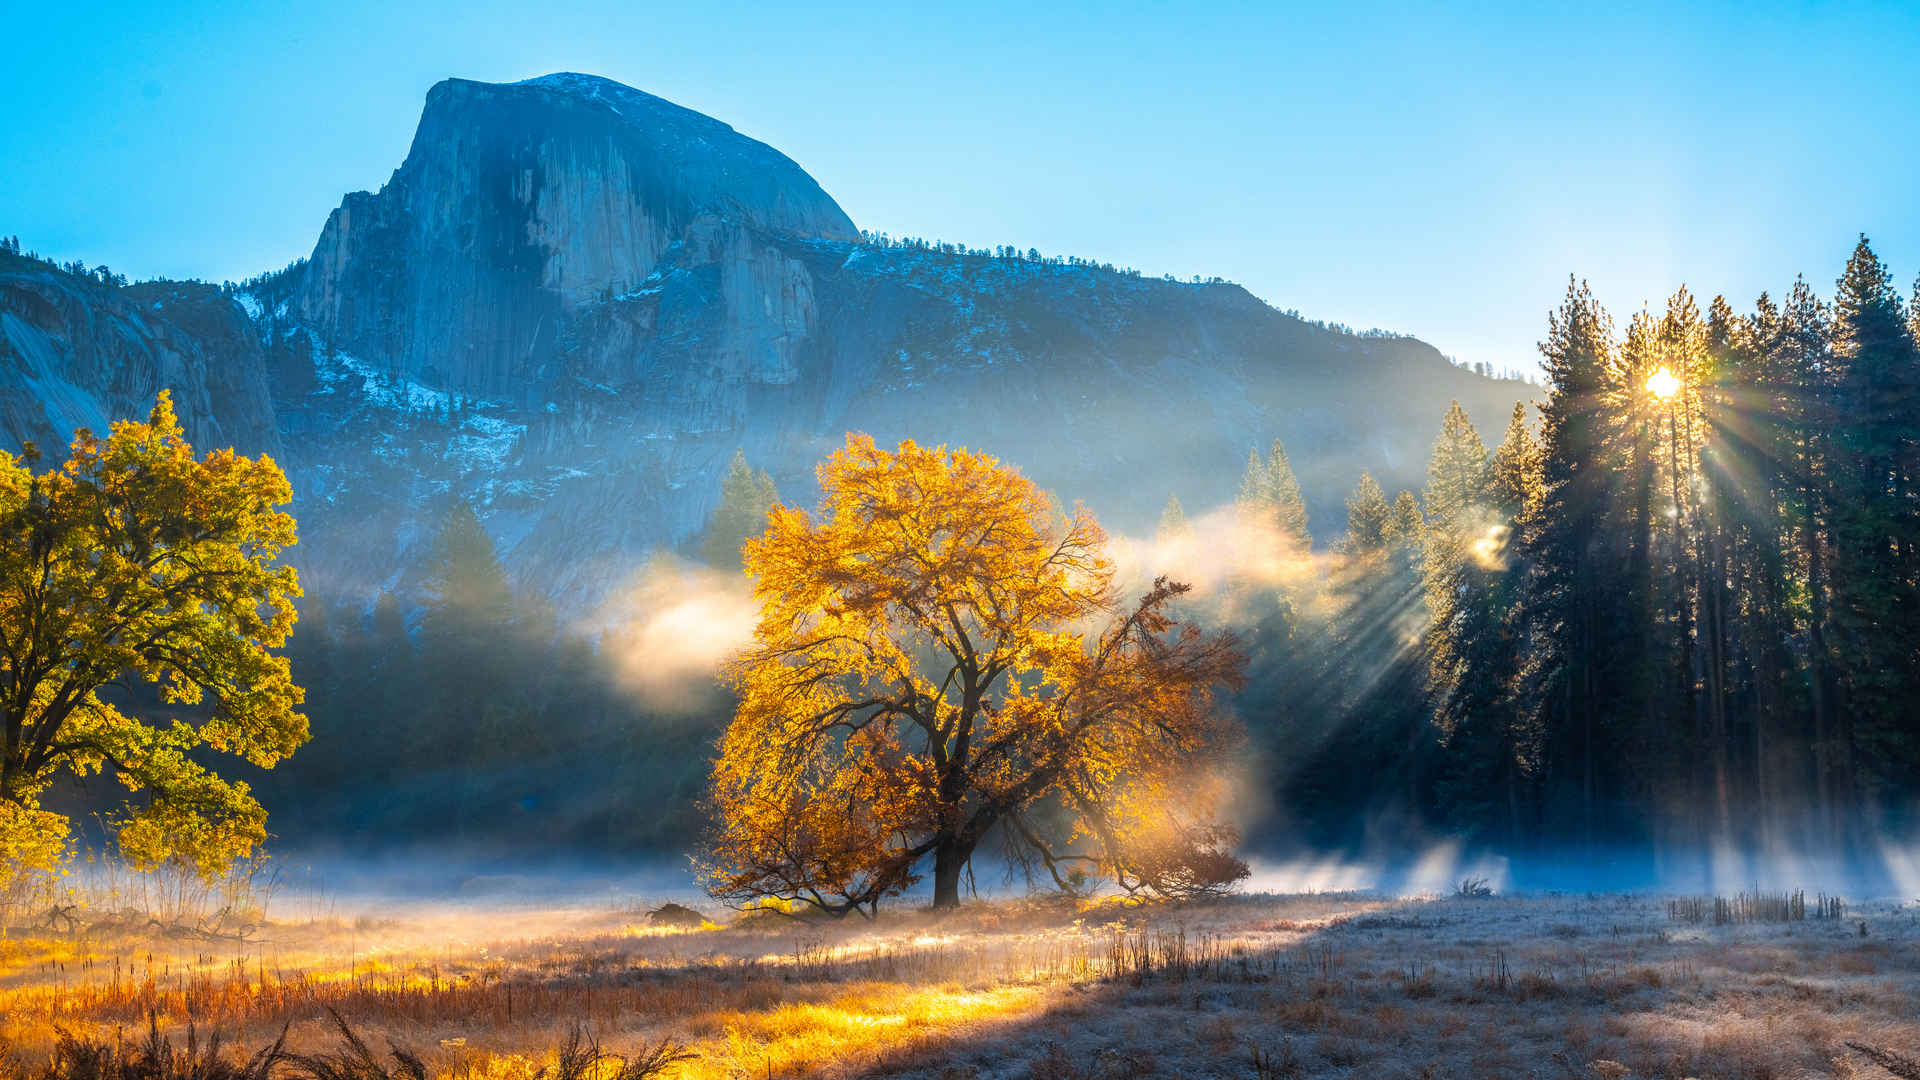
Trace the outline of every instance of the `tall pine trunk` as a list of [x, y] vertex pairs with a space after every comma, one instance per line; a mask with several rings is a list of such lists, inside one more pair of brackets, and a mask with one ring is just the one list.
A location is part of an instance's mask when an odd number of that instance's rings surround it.
[[1707, 720], [1712, 741], [1712, 763], [1719, 843], [1731, 843], [1730, 734], [1726, 704], [1726, 634], [1724, 593], [1726, 576], [1718, 518], [1708, 493], [1701, 500], [1704, 540], [1704, 567], [1697, 571], [1696, 602], [1701, 608], [1699, 623], [1706, 639], [1703, 652]]
[[1833, 685], [1827, 641], [1827, 587], [1821, 539], [1810, 512], [1803, 532], [1809, 555], [1809, 585], [1810, 607], [1809, 630], [1809, 685], [1813, 726], [1813, 762], [1818, 813], [1831, 832], [1835, 823], [1832, 793], [1832, 727], [1830, 715]]

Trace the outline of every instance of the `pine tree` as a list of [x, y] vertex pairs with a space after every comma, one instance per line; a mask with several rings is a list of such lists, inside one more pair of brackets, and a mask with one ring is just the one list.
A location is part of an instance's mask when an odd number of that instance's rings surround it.
[[1235, 500], [1238, 512], [1252, 520], [1264, 520], [1272, 511], [1272, 495], [1270, 474], [1257, 449], [1249, 450], [1248, 461]]
[[1283, 535], [1290, 538], [1302, 552], [1311, 549], [1311, 537], [1306, 509], [1300, 486], [1281, 441], [1275, 438], [1266, 464], [1267, 486], [1275, 520]]
[[1514, 617], [1521, 576], [1505, 549], [1521, 509], [1537, 500], [1537, 457], [1525, 425], [1525, 405], [1517, 402], [1505, 441], [1491, 463], [1471, 422], [1456, 402], [1446, 415], [1429, 465], [1427, 549], [1422, 564], [1422, 587], [1430, 618], [1425, 638], [1428, 667], [1427, 693], [1433, 704], [1433, 720], [1447, 748], [1435, 781], [1442, 812], [1456, 825], [1474, 829], [1499, 829], [1511, 843], [1519, 833], [1523, 759], [1526, 755], [1513, 706], [1513, 683], [1518, 665]]
[[[1364, 798], [1391, 797], [1394, 809], [1414, 821], [1424, 818], [1432, 731], [1423, 691], [1427, 671], [1417, 641], [1424, 614], [1414, 569], [1422, 526], [1417, 501], [1407, 492], [1391, 504], [1371, 474], [1364, 472], [1347, 500], [1348, 532], [1333, 561], [1326, 596], [1332, 602], [1321, 674], [1315, 680], [1331, 690], [1320, 705], [1336, 734], [1312, 767], [1350, 776], [1357, 767], [1377, 769]], [[1350, 780], [1334, 780], [1318, 785], [1320, 796], [1354, 786]]]
[[709, 520], [699, 546], [700, 560], [717, 569], [732, 570], [739, 568], [742, 546], [748, 538], [759, 534], [766, 528], [769, 512], [777, 501], [777, 493], [769, 476], [763, 471], [757, 473], [751, 469], [742, 450], [736, 450], [721, 481], [721, 501]]
[[343, 634], [343, 668], [348, 672], [342, 711], [362, 724], [370, 717], [378, 725], [361, 740], [385, 751], [365, 755], [381, 772], [386, 787], [397, 787], [418, 773], [415, 762], [432, 759], [438, 713], [434, 690], [422, 673], [415, 642], [409, 634], [404, 610], [394, 592], [383, 592], [375, 599], [368, 626], [354, 620], [354, 630]]
[[1839, 283], [1834, 305], [1833, 351], [1836, 374], [1835, 454], [1830, 466], [1834, 511], [1832, 523], [1835, 560], [1832, 568], [1834, 651], [1844, 703], [1834, 712], [1839, 722], [1833, 734], [1834, 799], [1846, 803], [1855, 789], [1856, 740], [1870, 745], [1876, 761], [1893, 752], [1907, 755], [1913, 741], [1904, 728], [1916, 694], [1916, 664], [1920, 664], [1920, 601], [1916, 588], [1920, 559], [1920, 519], [1914, 506], [1920, 465], [1915, 453], [1920, 434], [1920, 367], [1902, 303], [1889, 274], [1862, 235]]
[[1443, 420], [1442, 429], [1429, 463], [1425, 505], [1436, 529], [1457, 532], [1469, 531], [1477, 527], [1488, 499], [1487, 453], [1484, 444], [1458, 400], [1452, 402]]
[[1916, 276], [1911, 297], [1908, 304], [1908, 330], [1909, 338], [1915, 342], [1920, 344], [1920, 276]]
[[1585, 284], [1571, 281], [1561, 307], [1550, 316], [1548, 338], [1541, 346], [1551, 391], [1541, 407], [1542, 496], [1525, 539], [1525, 555], [1533, 567], [1527, 596], [1529, 652], [1525, 691], [1534, 708], [1555, 793], [1573, 795], [1582, 834], [1590, 840], [1598, 823], [1603, 696], [1617, 659], [1619, 626], [1634, 625], [1619, 606], [1614, 567], [1617, 541], [1608, 525], [1616, 502], [1615, 484], [1619, 468], [1609, 430], [1607, 402], [1621, 397], [1609, 318]]
[[[1789, 587], [1790, 555], [1798, 531], [1794, 523], [1795, 486], [1792, 467], [1795, 451], [1789, 424], [1791, 389], [1778, 362], [1785, 323], [1772, 298], [1763, 292], [1750, 316], [1738, 317], [1717, 298], [1709, 322], [1709, 350], [1719, 376], [1708, 414], [1712, 443], [1706, 464], [1707, 480], [1726, 539], [1727, 603], [1730, 613], [1727, 701], [1734, 717], [1746, 717], [1746, 731], [1738, 737], [1744, 749], [1749, 816], [1766, 838], [1777, 828], [1775, 811], [1793, 757], [1806, 751], [1797, 738], [1795, 715], [1804, 705], [1794, 688], [1804, 676], [1792, 646], [1797, 632]], [[1803, 773], [1792, 780], [1794, 791], [1804, 790]]]
[[1386, 547], [1391, 517], [1391, 509], [1382, 490], [1369, 472], [1363, 472], [1355, 490], [1347, 497], [1348, 523], [1346, 550], [1351, 554], [1359, 555], [1380, 551]]
[[1501, 444], [1495, 449], [1487, 470], [1487, 498], [1498, 519], [1512, 530], [1518, 527], [1523, 517], [1537, 502], [1540, 496], [1540, 464], [1539, 449], [1527, 424], [1527, 405], [1516, 401]]
[[1840, 682], [1834, 658], [1831, 521], [1833, 517], [1830, 483], [1835, 452], [1832, 434], [1835, 400], [1830, 311], [1801, 277], [1797, 278], [1782, 307], [1769, 370], [1779, 389], [1776, 403], [1787, 451], [1784, 461], [1786, 540], [1797, 573], [1803, 575], [1805, 599], [1792, 616], [1805, 638], [1805, 691], [1807, 695], [1807, 738], [1812, 754], [1806, 768], [1812, 782], [1815, 804], [1833, 832], [1833, 737]]
[[[1697, 790], [1712, 813], [1713, 840], [1724, 843], [1730, 839], [1731, 815], [1729, 724], [1725, 700], [1726, 649], [1723, 539], [1715, 502], [1705, 471], [1711, 425], [1708, 414], [1718, 378], [1709, 344], [1713, 328], [1703, 320], [1691, 292], [1682, 286], [1669, 301], [1659, 326], [1659, 350], [1679, 380], [1679, 389], [1665, 403], [1670, 526], [1665, 537], [1666, 571], [1677, 643], [1673, 680], [1675, 691], [1668, 712], [1691, 737], [1678, 742], [1678, 758], [1696, 763]], [[1667, 746], [1677, 744], [1669, 733]]]
[[1236, 499], [1236, 506], [1243, 519], [1263, 527], [1275, 527], [1281, 536], [1304, 551], [1312, 546], [1302, 492], [1282, 443], [1275, 439], [1268, 458], [1263, 461], [1257, 450], [1250, 450], [1248, 462]]
[[439, 521], [428, 566], [427, 586], [431, 596], [427, 616], [454, 617], [499, 633], [512, 623], [512, 592], [492, 541], [468, 499], [451, 498]]
[[1386, 531], [1386, 537], [1389, 548], [1403, 564], [1409, 567], [1418, 560], [1425, 546], [1426, 523], [1417, 498], [1411, 491], [1401, 490], [1391, 505]]
[[525, 717], [519, 705], [527, 683], [518, 648], [520, 629], [512, 591], [491, 539], [467, 499], [453, 498], [442, 514], [428, 566], [428, 595], [420, 626], [421, 675], [432, 692], [422, 736], [439, 751], [432, 756], [452, 768], [455, 784], [451, 814], [454, 827], [462, 832], [473, 825], [486, 767], [517, 747], [516, 735]]
[[1193, 531], [1184, 514], [1183, 509], [1176, 495], [1170, 494], [1162, 513], [1156, 533], [1156, 539], [1162, 543], [1181, 541], [1191, 537]]

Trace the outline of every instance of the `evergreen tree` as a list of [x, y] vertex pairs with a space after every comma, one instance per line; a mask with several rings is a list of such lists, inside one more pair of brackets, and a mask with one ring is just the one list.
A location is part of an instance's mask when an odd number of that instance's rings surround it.
[[768, 473], [752, 471], [742, 450], [736, 450], [721, 481], [721, 501], [709, 520], [699, 546], [700, 560], [717, 569], [732, 570], [739, 568], [742, 546], [748, 538], [759, 535], [766, 527], [769, 513], [777, 501], [777, 494]]
[[1495, 449], [1487, 470], [1487, 500], [1497, 519], [1512, 529], [1517, 528], [1523, 517], [1535, 504], [1540, 496], [1539, 450], [1527, 425], [1527, 405], [1516, 401], [1501, 444]]
[[1306, 508], [1300, 486], [1281, 441], [1275, 438], [1266, 465], [1267, 484], [1274, 518], [1283, 535], [1289, 537], [1303, 552], [1312, 548]]
[[1273, 511], [1271, 477], [1266, 464], [1261, 458], [1257, 449], [1249, 450], [1248, 461], [1235, 499], [1238, 512], [1251, 520], [1265, 520]]
[[1536, 455], [1525, 426], [1525, 406], [1517, 402], [1505, 441], [1490, 463], [1472, 423], [1456, 403], [1447, 413], [1429, 465], [1429, 528], [1422, 583], [1430, 620], [1425, 637], [1433, 718], [1447, 751], [1435, 778], [1440, 809], [1454, 824], [1477, 830], [1500, 830], [1510, 842], [1519, 837], [1523, 747], [1511, 696], [1519, 655], [1515, 639], [1514, 616], [1521, 577], [1507, 557], [1506, 545], [1521, 509], [1537, 497]]
[[491, 540], [468, 501], [454, 497], [442, 514], [428, 567], [428, 599], [421, 617], [420, 644], [422, 676], [433, 690], [424, 735], [437, 752], [432, 756], [453, 768], [452, 821], [462, 831], [473, 824], [489, 766], [505, 761], [523, 724], [519, 696], [527, 685], [520, 663], [520, 629], [512, 592]]
[[494, 545], [468, 499], [456, 498], [449, 500], [439, 522], [432, 549], [426, 582], [431, 598], [427, 618], [459, 618], [497, 632], [507, 629], [512, 624], [512, 592]]
[[1831, 313], [1801, 277], [1797, 278], [1782, 307], [1769, 370], [1779, 389], [1777, 400], [1787, 453], [1784, 459], [1786, 541], [1796, 570], [1804, 574], [1804, 604], [1794, 614], [1794, 623], [1803, 629], [1805, 640], [1806, 737], [1812, 753], [1806, 768], [1811, 777], [1815, 805], [1832, 832], [1833, 738], [1839, 690], [1833, 651], [1832, 547], [1829, 479], [1834, 451], [1831, 434], [1834, 403]]
[[1442, 429], [1428, 466], [1429, 481], [1425, 493], [1426, 509], [1436, 529], [1455, 532], [1466, 532], [1475, 528], [1488, 500], [1488, 462], [1485, 446], [1458, 400], [1452, 402], [1443, 420]]
[[[438, 721], [436, 693], [421, 672], [415, 643], [410, 635], [398, 596], [384, 591], [375, 601], [368, 620], [358, 616], [342, 627], [341, 649], [343, 677], [338, 711], [347, 723], [356, 723], [362, 733], [359, 742], [366, 762], [375, 768], [366, 779], [381, 787], [398, 788], [418, 772], [416, 762], [432, 759], [433, 727]], [[367, 731], [367, 717], [379, 722]]]
[[1347, 499], [1348, 527], [1345, 550], [1356, 555], [1382, 551], [1387, 545], [1392, 511], [1382, 490], [1369, 472], [1363, 472], [1360, 481]]
[[1920, 427], [1920, 367], [1902, 303], [1889, 273], [1862, 236], [1837, 287], [1833, 324], [1836, 406], [1829, 480], [1832, 489], [1834, 652], [1842, 699], [1833, 738], [1834, 797], [1845, 803], [1854, 789], [1857, 740], [1869, 745], [1877, 762], [1893, 751], [1905, 756], [1913, 740], [1902, 736], [1916, 698], [1916, 664], [1920, 662], [1920, 606], [1915, 588], [1920, 572], [1920, 523], [1915, 498], [1920, 469], [1915, 453]]
[[[1800, 280], [1779, 304], [1764, 294], [1745, 317], [1718, 297], [1704, 311], [1683, 288], [1660, 311], [1639, 313], [1616, 344], [1608, 317], [1583, 284], [1571, 283], [1542, 347], [1550, 380], [1536, 443], [1521, 404], [1490, 460], [1463, 412], [1449, 409], [1430, 466], [1424, 509], [1407, 493], [1390, 504], [1367, 476], [1349, 499], [1349, 535], [1333, 565], [1326, 632], [1269, 637], [1288, 648], [1267, 663], [1329, 693], [1261, 694], [1254, 700], [1285, 715], [1281, 735], [1306, 761], [1282, 795], [1294, 808], [1333, 801], [1352, 814], [1440, 812], [1453, 826], [1520, 839], [1537, 827], [1561, 836], [1650, 827], [1680, 844], [1844, 838], [1846, 826], [1876, 828], [1889, 798], [1920, 779], [1920, 740], [1910, 716], [1920, 683], [1920, 325], [1863, 239], [1829, 308]], [[1409, 589], [1427, 612], [1417, 681], [1408, 679]], [[1407, 706], [1425, 699], [1442, 745], [1434, 751]], [[1393, 766], [1361, 781], [1351, 777], [1384, 760]]]
[[1363, 473], [1348, 501], [1348, 532], [1333, 563], [1327, 595], [1334, 611], [1323, 634], [1329, 639], [1315, 681], [1331, 690], [1318, 707], [1328, 714], [1324, 744], [1309, 768], [1325, 771], [1329, 778], [1302, 790], [1320, 798], [1332, 798], [1356, 811], [1403, 816], [1411, 826], [1424, 819], [1428, 810], [1426, 775], [1433, 741], [1424, 695], [1425, 663], [1417, 643], [1424, 618], [1414, 569], [1423, 528], [1417, 503], [1409, 492], [1390, 503], [1370, 473]]
[[1726, 655], [1724, 565], [1720, 515], [1704, 469], [1709, 450], [1710, 410], [1720, 380], [1709, 345], [1713, 329], [1701, 316], [1691, 292], [1683, 287], [1670, 299], [1659, 325], [1659, 350], [1678, 378], [1678, 389], [1665, 400], [1667, 480], [1670, 492], [1669, 523], [1664, 535], [1663, 596], [1673, 613], [1671, 648], [1662, 641], [1662, 651], [1675, 657], [1659, 757], [1694, 763], [1691, 785], [1679, 788], [1682, 797], [1711, 809], [1710, 823], [1716, 843], [1727, 841], [1731, 827], [1729, 723], [1725, 705]]
[[1305, 505], [1299, 484], [1282, 443], [1275, 439], [1268, 458], [1263, 461], [1257, 450], [1250, 450], [1248, 462], [1236, 499], [1236, 507], [1246, 520], [1277, 529], [1279, 533], [1303, 551], [1312, 547]]
[[1706, 478], [1725, 537], [1729, 648], [1727, 706], [1735, 717], [1744, 717], [1746, 730], [1737, 736], [1745, 750], [1746, 802], [1762, 838], [1773, 840], [1779, 823], [1775, 810], [1792, 772], [1791, 790], [1805, 790], [1805, 773], [1794, 766], [1807, 750], [1794, 719], [1804, 708], [1804, 696], [1795, 691], [1804, 676], [1792, 644], [1797, 634], [1791, 578], [1795, 536], [1794, 444], [1788, 419], [1791, 414], [1791, 383], [1779, 361], [1785, 321], [1770, 296], [1762, 293], [1751, 316], [1739, 317], [1717, 299], [1710, 319], [1709, 348], [1720, 376], [1717, 400], [1709, 406], [1710, 445]]
[[1616, 660], [1618, 627], [1635, 625], [1618, 606], [1612, 569], [1616, 545], [1608, 523], [1615, 505], [1616, 447], [1609, 437], [1607, 401], [1620, 399], [1610, 320], [1584, 283], [1571, 282], [1561, 307], [1549, 317], [1548, 339], [1541, 346], [1549, 381], [1549, 395], [1542, 407], [1542, 498], [1524, 540], [1526, 558], [1533, 567], [1527, 598], [1530, 646], [1525, 693], [1535, 712], [1555, 809], [1571, 800], [1583, 835], [1592, 838], [1600, 808], [1600, 736], [1605, 722], [1602, 703]]
[[1388, 547], [1403, 565], [1409, 567], [1418, 560], [1425, 546], [1426, 525], [1418, 500], [1411, 491], [1401, 490], [1390, 507], [1386, 531]]
[[1187, 521], [1182, 507], [1176, 495], [1170, 494], [1162, 513], [1156, 533], [1156, 538], [1161, 544], [1191, 538], [1193, 530]]

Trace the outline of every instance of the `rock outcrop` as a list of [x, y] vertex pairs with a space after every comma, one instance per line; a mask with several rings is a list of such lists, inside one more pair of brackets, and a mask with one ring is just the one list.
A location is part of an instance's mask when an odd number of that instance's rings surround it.
[[50, 460], [59, 460], [76, 429], [85, 428], [104, 435], [112, 420], [145, 416], [159, 390], [171, 389], [184, 430], [196, 446], [232, 446], [250, 453], [280, 451], [281, 445], [257, 333], [238, 304], [216, 287], [197, 283], [150, 283], [115, 289], [31, 259], [0, 253], [0, 448], [16, 451], [32, 440]]
[[[747, 239], [748, 232], [848, 241], [858, 238], [852, 222], [804, 171], [783, 155], [718, 121], [611, 81], [586, 75], [557, 74], [510, 85], [449, 79], [432, 88], [409, 156], [378, 194], [350, 194], [325, 225], [296, 302], [299, 319], [354, 355], [383, 357], [402, 376], [470, 396], [515, 397], [562, 345], [563, 326], [585, 303], [638, 288], [672, 251], [685, 263], [718, 265], [733, 303], [749, 294], [757, 309], [731, 322], [740, 332], [715, 348], [738, 350], [773, 380], [785, 374], [781, 334], [807, 326], [809, 283], [765, 259]], [[758, 310], [761, 298], [785, 296], [781, 310]]]

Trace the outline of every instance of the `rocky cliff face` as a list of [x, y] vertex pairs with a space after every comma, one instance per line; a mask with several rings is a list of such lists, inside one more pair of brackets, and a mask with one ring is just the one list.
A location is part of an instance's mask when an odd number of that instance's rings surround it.
[[194, 283], [157, 283], [114, 289], [30, 259], [0, 253], [0, 448], [17, 451], [29, 440], [56, 462], [77, 428], [105, 434], [112, 420], [145, 416], [160, 388], [171, 388], [187, 436], [198, 446], [234, 446], [250, 453], [280, 451], [281, 445], [257, 333], [238, 303], [213, 286]]
[[277, 449], [293, 478], [303, 538], [297, 554], [309, 592], [363, 597], [416, 587], [440, 503], [451, 494], [472, 499], [519, 584], [584, 614], [652, 551], [689, 541], [715, 506], [723, 464], [738, 446], [795, 502], [813, 499], [812, 467], [850, 431], [989, 450], [1121, 530], [1149, 530], [1169, 492], [1195, 511], [1230, 499], [1249, 449], [1285, 439], [1323, 541], [1344, 531], [1343, 497], [1367, 468], [1389, 489], [1418, 486], [1447, 401], [1459, 398], [1491, 439], [1531, 386], [1477, 377], [1413, 338], [1350, 335], [1281, 313], [1234, 285], [1172, 283], [1078, 265], [872, 246], [798, 165], [723, 124], [606, 80], [563, 74], [505, 86], [450, 80], [433, 88], [409, 157], [379, 194], [351, 194], [325, 225], [310, 262], [236, 297], [255, 316], [249, 328], [233, 299], [205, 286], [150, 285], [111, 291], [41, 268], [0, 278], [0, 339], [12, 361], [0, 385], [0, 421], [15, 442], [143, 411], [160, 385], [174, 386], [198, 444]]
[[378, 194], [350, 194], [324, 228], [296, 303], [299, 317], [332, 344], [357, 355], [382, 357], [401, 376], [470, 396], [519, 396], [561, 343], [561, 329], [582, 304], [638, 286], [674, 251], [685, 261], [720, 266], [732, 299], [786, 296], [787, 307], [733, 320], [740, 332], [717, 348], [739, 350], [775, 379], [782, 375], [781, 328], [807, 319], [808, 287], [785, 267], [768, 264], [745, 240], [746, 231], [847, 241], [858, 237], [852, 222], [804, 171], [780, 153], [710, 118], [608, 80], [563, 73], [505, 86], [452, 79], [433, 87], [408, 158]]

